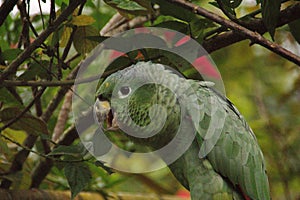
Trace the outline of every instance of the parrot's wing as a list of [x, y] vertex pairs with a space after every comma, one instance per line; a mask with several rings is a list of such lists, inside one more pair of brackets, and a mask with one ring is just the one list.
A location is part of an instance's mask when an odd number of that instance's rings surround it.
[[199, 155], [200, 159], [206, 157], [211, 163], [214, 169], [223, 176], [228, 178], [234, 185], [240, 187], [244, 193], [253, 199], [258, 199], [265, 200], [270, 199], [269, 192], [269, 186], [265, 168], [264, 159], [256, 138], [251, 129], [235, 107], [231, 102], [208, 87], [202, 87], [200, 86], [197, 93], [201, 112], [205, 111], [200, 118], [199, 124], [197, 128], [198, 133], [196, 136], [200, 149]]

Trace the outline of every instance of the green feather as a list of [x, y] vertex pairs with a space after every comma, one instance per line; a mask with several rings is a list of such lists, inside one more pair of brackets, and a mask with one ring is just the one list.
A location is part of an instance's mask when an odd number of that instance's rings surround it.
[[[270, 199], [268, 180], [264, 163], [264, 159], [254, 134], [236, 108], [224, 97], [214, 91], [205, 84], [192, 80], [187, 80], [168, 70], [164, 66], [147, 62], [141, 62], [124, 70], [115, 73], [108, 77], [100, 87], [96, 95], [101, 95], [112, 101], [110, 96], [114, 97], [115, 102], [113, 110], [117, 113], [119, 122], [126, 126], [131, 127], [134, 123], [142, 127], [146, 126], [150, 129], [155, 129], [153, 121], [160, 120], [160, 110], [150, 111], [152, 106], [157, 105], [163, 106], [166, 110], [167, 115], [165, 124], [159, 133], [150, 138], [136, 141], [140, 143], [156, 149], [165, 145], [172, 139], [180, 123], [180, 99], [189, 99], [190, 104], [186, 105], [188, 113], [191, 119], [188, 125], [197, 131], [195, 139], [187, 151], [177, 160], [169, 166], [176, 178], [187, 188], [191, 191], [191, 196], [193, 200], [204, 199], [211, 200], [222, 199], [244, 199], [237, 187], [237, 184], [246, 195], [255, 200], [266, 200]], [[129, 100], [120, 98], [113, 92], [118, 87], [118, 83], [122, 81], [129, 86], [135, 91], [132, 95]], [[124, 113], [124, 106], [129, 102], [129, 116]], [[153, 83], [159, 81], [167, 86], [163, 86]], [[147, 85], [141, 86], [141, 83], [149, 81]], [[151, 111], [154, 117], [155, 115], [157, 119], [151, 118]], [[190, 84], [190, 88], [184, 87]], [[130, 115], [132, 122], [128, 119]], [[168, 89], [168, 86], [173, 89]]]

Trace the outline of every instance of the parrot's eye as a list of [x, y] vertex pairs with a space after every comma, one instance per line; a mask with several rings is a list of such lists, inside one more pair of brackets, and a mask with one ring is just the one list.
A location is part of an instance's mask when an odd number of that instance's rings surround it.
[[119, 97], [121, 98], [125, 98], [130, 94], [131, 90], [132, 89], [128, 86], [122, 86], [118, 92]]

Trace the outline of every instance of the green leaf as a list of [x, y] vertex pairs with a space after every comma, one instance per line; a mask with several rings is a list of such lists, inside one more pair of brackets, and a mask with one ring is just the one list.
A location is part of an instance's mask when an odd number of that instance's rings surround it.
[[174, 67], [175, 65], [175, 69], [176, 69], [183, 74], [186, 78], [198, 80], [203, 80], [203, 78], [197, 70], [188, 62], [184, 59], [183, 59], [177, 55], [176, 55], [172, 53], [165, 52], [164, 55], [166, 57], [170, 60], [168, 61], [171, 62]]
[[139, 10], [146, 10], [146, 9], [137, 3], [133, 1], [127, 0], [123, 0], [118, 2], [120, 3], [116, 5], [118, 6], [117, 7], [122, 9], [134, 11]]
[[48, 155], [50, 156], [67, 155], [75, 157], [82, 157], [85, 151], [84, 147], [81, 145], [73, 145], [69, 146], [63, 145], [59, 145], [51, 151]]
[[0, 154], [5, 156], [7, 158], [10, 156], [8, 155], [12, 155], [12, 152], [9, 148], [7, 144], [7, 142], [5, 142], [0, 136]]
[[152, 2], [159, 5], [159, 10], [162, 15], [172, 16], [178, 19], [180, 19], [184, 21], [188, 22], [192, 20], [194, 16], [194, 14], [188, 10], [181, 7], [175, 4], [169, 2], [165, 0], [152, 0]]
[[296, 41], [300, 44], [300, 19], [296, 20], [288, 24], [289, 27], [292, 34]]
[[[23, 130], [28, 134], [39, 136], [41, 133], [48, 134], [47, 126], [44, 121], [43, 121], [37, 117], [34, 116], [29, 113], [25, 113], [22, 117], [10, 126], [11, 129], [18, 130]], [[15, 107], [9, 107], [2, 109], [0, 112], [0, 122], [5, 123], [13, 119], [21, 113], [23, 111], [19, 108]]]
[[216, 26], [212, 21], [204, 18], [200, 18], [198, 17], [196, 18], [195, 18], [189, 23], [190, 27], [191, 34], [195, 40], [196, 39], [199, 43], [202, 43], [204, 39], [205, 35], [207, 31], [211, 30], [211, 28], [215, 28]]
[[92, 41], [88, 39], [88, 37], [93, 36], [99, 36], [99, 32], [92, 26], [79, 26], [81, 27], [77, 27], [76, 31], [75, 31], [73, 43], [75, 48], [77, 52], [82, 54], [84, 55], [88, 53], [94, 49], [98, 44], [98, 42]]
[[141, 0], [105, 0], [103, 1], [112, 7], [115, 8], [117, 8], [128, 11], [146, 11], [147, 9], [151, 9], [151, 3], [149, 1]]
[[5, 104], [3, 105], [17, 106], [21, 106], [21, 103], [18, 101], [16, 99], [6, 88], [2, 87], [0, 87], [0, 102], [2, 102]]
[[49, 43], [51, 47], [55, 47], [56, 44], [60, 41], [63, 29], [64, 26], [60, 26], [57, 31], [54, 32], [48, 37]]
[[67, 163], [64, 168], [64, 173], [68, 181], [71, 191], [71, 198], [74, 199], [77, 194], [83, 190], [85, 186], [89, 183], [92, 177], [91, 174], [90, 170], [86, 164], [82, 163]]
[[127, 18], [131, 18], [135, 16], [143, 15], [147, 15], [153, 13], [153, 9], [152, 6], [151, 1], [145, 0], [104, 0], [105, 3], [114, 8], [123, 16]]
[[0, 55], [2, 59], [2, 60], [9, 61], [9, 62], [13, 60], [21, 53], [22, 53], [22, 50], [20, 49], [8, 49], [4, 51], [0, 54]]
[[96, 42], [100, 43], [109, 38], [110, 37], [102, 36], [87, 36], [86, 38], [92, 41], [96, 41]]
[[62, 35], [61, 37], [59, 46], [61, 47], [65, 47], [67, 44], [71, 35], [73, 29], [71, 27], [65, 26], [63, 30]]
[[95, 21], [96, 20], [92, 17], [87, 15], [80, 15], [78, 16], [74, 16], [72, 19], [71, 24], [78, 26], [85, 26], [93, 24]]
[[41, 78], [42, 79], [47, 79], [51, 77], [51, 74], [49, 74], [47, 69], [49, 68], [50, 62], [46, 60], [42, 60], [38, 62], [40, 63], [33, 62], [35, 63], [30, 64], [28, 69], [22, 74], [18, 77], [18, 80], [32, 80], [37, 77]]
[[110, 71], [114, 72], [127, 66], [131, 66], [129, 65], [133, 64], [129, 57], [125, 56], [120, 56], [110, 63], [111, 64], [107, 67], [106, 71]]
[[274, 36], [280, 12], [281, 2], [281, 0], [261, 0], [262, 14], [263, 21], [265, 25], [273, 40], [274, 40]]
[[183, 22], [172, 20], [173, 21], [168, 21], [162, 22], [158, 24], [154, 25], [157, 27], [167, 28], [173, 30], [180, 32], [184, 34], [188, 34], [189, 33], [189, 29], [188, 24]]

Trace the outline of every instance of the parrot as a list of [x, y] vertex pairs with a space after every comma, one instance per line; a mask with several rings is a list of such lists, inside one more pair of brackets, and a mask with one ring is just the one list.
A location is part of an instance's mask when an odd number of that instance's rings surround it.
[[[102, 83], [96, 91], [95, 98], [94, 110], [101, 125], [104, 130], [119, 130], [136, 133], [125, 135], [131, 140], [138, 144], [144, 145], [155, 150], [162, 148], [174, 138], [183, 120], [185, 121], [182, 131], [187, 133], [188, 129], [194, 136], [181, 155], [173, 162], [168, 165], [175, 178], [186, 188], [190, 191], [192, 200], [233, 200], [271, 200], [268, 180], [264, 158], [255, 135], [243, 117], [237, 109], [228, 99], [213, 88], [212, 82], [189, 79], [172, 70], [168, 66], [150, 61], [140, 61], [130, 66], [109, 75]], [[180, 108], [185, 105], [185, 109]], [[185, 140], [185, 136], [180, 139]]]

